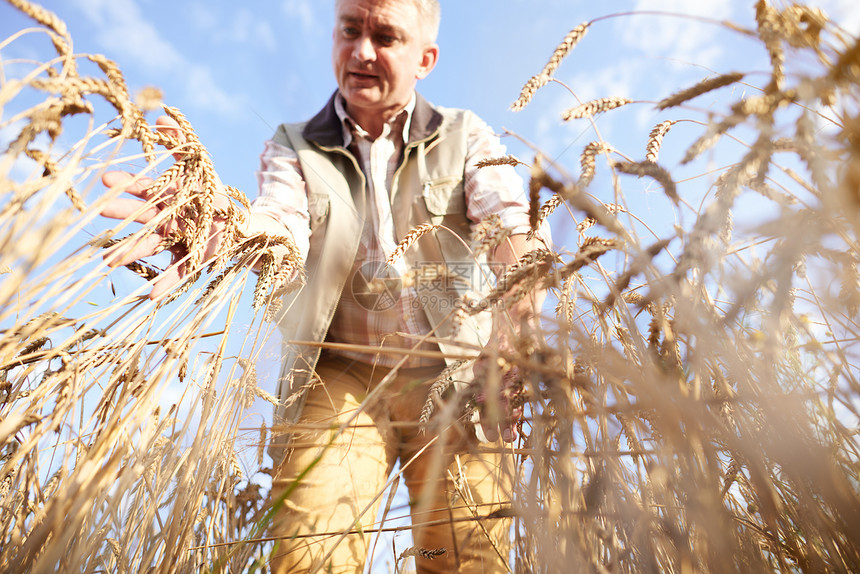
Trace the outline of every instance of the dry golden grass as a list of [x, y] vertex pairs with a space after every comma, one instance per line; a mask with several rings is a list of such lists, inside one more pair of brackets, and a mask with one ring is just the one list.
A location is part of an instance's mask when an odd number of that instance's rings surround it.
[[[527, 406], [519, 442], [511, 447], [519, 466], [513, 507], [475, 520], [509, 520], [515, 540], [512, 572], [601, 572], [860, 572], [860, 460], [858, 456], [860, 233], [860, 44], [841, 35], [822, 13], [804, 6], [776, 7], [762, 0], [756, 3], [756, 31], [773, 64], [766, 84], [743, 99], [727, 99], [693, 142], [671, 141], [705, 177], [677, 179], [655, 160], [672, 126], [694, 114], [685, 101], [746, 77], [743, 72], [717, 76], [661, 101], [667, 115], [650, 134], [642, 161], [620, 153], [598, 136], [583, 152], [579, 179], [552, 171], [538, 158], [530, 165], [532, 227], [563, 205], [582, 235], [577, 246], [532, 252], [506, 274], [485, 301], [465, 301], [455, 314], [480, 313], [548, 286], [558, 300], [554, 316], [545, 315], [540, 334], [517, 341], [517, 352], [497, 358], [523, 375], [517, 396]], [[215, 170], [204, 148], [178, 110], [166, 109], [182, 126], [185, 143], [150, 128], [115, 66], [104, 57], [73, 55], [67, 29], [53, 14], [22, 0], [8, 0], [37, 21], [57, 56], [0, 85], [0, 106], [41, 94], [4, 126], [20, 122], [20, 134], [0, 158], [0, 501], [0, 571], [262, 571], [273, 542], [263, 537], [273, 510], [266, 504], [263, 446], [277, 431], [244, 418], [254, 400], [278, 401], [258, 385], [255, 369], [269, 324], [255, 322], [248, 337], [230, 328], [238, 304], [274, 307], [299, 262], [294, 253], [279, 267], [272, 247], [291, 243], [284, 237], [245, 237], [240, 230], [246, 199], [233, 189], [230, 209], [214, 208]], [[118, 163], [143, 161], [160, 188], [181, 183], [170, 213], [191, 223], [184, 234], [167, 239], [195, 254], [215, 216], [229, 221], [225, 248], [211, 261], [188, 257], [189, 278], [159, 305], [141, 297], [144, 285], [109, 294], [116, 277], [101, 261], [115, 241], [137, 242], [154, 228], [129, 232], [126, 222], [87, 238], [105, 197], [97, 176]], [[636, 181], [631, 175], [656, 180], [679, 224], [667, 236], [640, 236], [643, 228], [623, 200]], [[447, 371], [436, 381], [418, 425], [430, 432], [469, 412], [469, 394], [447, 393], [455, 375]], [[542, 72], [525, 85], [518, 108], [526, 105], [595, 22], [574, 27]], [[769, 219], [736, 230], [731, 215], [753, 201], [772, 206]], [[497, 221], [486, 221], [475, 238], [476, 253], [507, 239]], [[570, 121], [609, 111], [627, 100], [609, 97], [577, 107]], [[71, 150], [54, 143], [82, 115], [92, 121]], [[614, 188], [611, 204], [592, 196], [596, 172], [605, 169]], [[807, 53], [819, 64], [815, 75], [793, 74], [791, 54]], [[444, 549], [409, 548], [398, 555], [395, 570], [408, 556], [442, 556]], [[707, 150], [731, 158], [714, 171], [703, 158]], [[448, 231], [427, 227], [408, 235], [398, 255], [424, 234]], [[137, 262], [132, 269], [152, 280], [159, 263]], [[707, 181], [702, 205], [690, 206], [685, 198]], [[741, 126], [755, 136], [746, 144], [732, 131]], [[367, 519], [364, 532], [394, 531]], [[142, 154], [131, 154], [127, 141], [138, 141]], [[256, 464], [242, 467], [242, 449]], [[254, 284], [253, 302], [241, 303]]]

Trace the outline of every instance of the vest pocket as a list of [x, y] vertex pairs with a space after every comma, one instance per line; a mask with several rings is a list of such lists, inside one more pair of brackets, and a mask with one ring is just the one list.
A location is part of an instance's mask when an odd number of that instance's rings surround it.
[[440, 216], [451, 214], [458, 214], [465, 217], [466, 209], [462, 177], [451, 176], [431, 180], [424, 183], [422, 192], [427, 210], [431, 215]]

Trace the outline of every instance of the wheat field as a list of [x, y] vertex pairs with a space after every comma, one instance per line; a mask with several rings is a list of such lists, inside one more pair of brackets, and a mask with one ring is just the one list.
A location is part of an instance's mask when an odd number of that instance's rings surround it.
[[[552, 213], [564, 212], [577, 241], [528, 254], [487, 299], [511, 301], [547, 287], [556, 306], [544, 309], [540, 333], [518, 341], [518, 353], [501, 358], [524, 375], [517, 394], [526, 409], [519, 440], [510, 447], [517, 460], [515, 499], [505, 514], [515, 539], [509, 570], [515, 572], [679, 572], [860, 572], [860, 412], [860, 249], [860, 43], [810, 5], [754, 2], [756, 28], [720, 24], [765, 46], [771, 63], [767, 74], [727, 69], [648, 104], [611, 94], [581, 102], [573, 91], [561, 119], [593, 127], [576, 164], [562, 166], [540, 153], [486, 162], [520, 165], [528, 177], [533, 229]], [[51, 12], [27, 0], [6, 0], [31, 18], [33, 26], [0, 40], [0, 50], [13, 43], [39, 42], [53, 51], [44, 61], [16, 62], [16, 75], [0, 75], [0, 127], [16, 133], [0, 162], [0, 570], [27, 572], [264, 572], [274, 542], [267, 538], [271, 461], [264, 452], [273, 429], [247, 423], [255, 401], [277, 402], [272, 389], [259, 386], [256, 374], [280, 301], [299, 262], [288, 238], [242, 234], [246, 195], [230, 187], [231, 205], [216, 208], [217, 167], [179, 109], [165, 108], [185, 134], [181, 140], [152, 128], [144, 114], [161, 96], [131, 97], [120, 69], [106, 56], [74, 53], [66, 25]], [[198, 253], [213, 217], [228, 221], [222, 250], [210, 259], [189, 255], [186, 279], [162, 302], [145, 297], [166, 262], [157, 258], [128, 265], [138, 278], [105, 265], [115, 250], [150, 239], [155, 227], [103, 221], [98, 212], [111, 195], [99, 182], [103, 171], [134, 165], [160, 189], [177, 184], [168, 212], [187, 224], [161, 244]], [[601, 138], [593, 117], [633, 105], [651, 105], [664, 117], [644, 138], [645, 149], [619, 149]], [[554, 74], [603, 18], [574, 26], [511, 106], [523, 110], [539, 90], [567, 89]], [[643, 180], [664, 195], [676, 223], [667, 233], [649, 232], [648, 220], [632, 212], [626, 200]], [[496, 221], [486, 221], [475, 234], [475, 253], [506, 239]], [[416, 425], [441, 424], [461, 408], [441, 409], [434, 395]], [[685, 151], [679, 165], [662, 165], [661, 146], [668, 142]], [[721, 106], [701, 116], [695, 102], [704, 95], [721, 94]], [[392, 559], [391, 570], [403, 570], [409, 556], [441, 550], [410, 548]], [[250, 328], [238, 328], [232, 318], [245, 306], [258, 311]], [[612, 186], [613, 202], [599, 201], [593, 189], [599, 175]], [[392, 258], [435, 227], [428, 225], [410, 232]], [[485, 302], [465, 301], [458, 313], [481, 313]], [[764, 215], [736, 227], [735, 216], [753, 210]], [[59, 134], [74, 134], [74, 146], [59, 145]], [[276, 267], [275, 247], [292, 254]], [[368, 522], [365, 531], [382, 533], [386, 525]]]

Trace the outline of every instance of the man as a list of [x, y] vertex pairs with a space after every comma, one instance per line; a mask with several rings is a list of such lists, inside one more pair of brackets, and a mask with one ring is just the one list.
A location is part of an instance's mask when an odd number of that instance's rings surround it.
[[[332, 59], [338, 90], [322, 110], [307, 123], [281, 125], [261, 156], [260, 195], [253, 205], [250, 230], [292, 236], [305, 259], [306, 285], [288, 298], [280, 325], [287, 343], [276, 422], [284, 422], [285, 433], [273, 451], [279, 465], [273, 484], [273, 501], [284, 508], [278, 512], [271, 530], [280, 540], [271, 558], [276, 572], [361, 572], [369, 550], [366, 529], [372, 528], [388, 476], [398, 461], [409, 494], [418, 572], [506, 572], [509, 522], [490, 515], [511, 498], [510, 461], [503, 453], [503, 441], [514, 440], [514, 424], [521, 413], [503, 395], [489, 394], [482, 422], [484, 435], [494, 443], [479, 454], [475, 428], [449, 415], [438, 432], [421, 433], [418, 423], [432, 383], [459, 358], [486, 349], [475, 368], [488, 390], [511, 385], [516, 370], [502, 374], [493, 359], [505, 352], [541, 306], [541, 293], [512, 304], [489, 325], [487, 312], [461, 322], [456, 304], [470, 290], [483, 288], [491, 265], [508, 266], [541, 242], [527, 240], [528, 209], [520, 180], [509, 166], [478, 169], [478, 161], [506, 154], [487, 126], [468, 111], [435, 108], [414, 91], [418, 80], [428, 76], [438, 61], [439, 0], [337, 0]], [[489, 263], [469, 248], [470, 230], [490, 215], [497, 215], [512, 235], [490, 252]], [[436, 226], [401, 253], [398, 245], [413, 229], [428, 222]], [[126, 217], [132, 204], [104, 210], [107, 216]], [[160, 296], [176, 278], [157, 283], [153, 296]], [[108, 174], [104, 182], [115, 186], [125, 179]], [[209, 252], [217, 250], [217, 229], [213, 229]]]

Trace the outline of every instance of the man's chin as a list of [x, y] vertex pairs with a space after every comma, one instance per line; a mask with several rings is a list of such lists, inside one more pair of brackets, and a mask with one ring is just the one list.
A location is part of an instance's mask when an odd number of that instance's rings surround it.
[[345, 90], [340, 91], [349, 106], [365, 108], [373, 107], [380, 102], [380, 94], [378, 89], [374, 88], [361, 88], [351, 87]]

